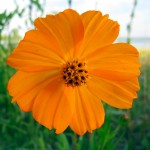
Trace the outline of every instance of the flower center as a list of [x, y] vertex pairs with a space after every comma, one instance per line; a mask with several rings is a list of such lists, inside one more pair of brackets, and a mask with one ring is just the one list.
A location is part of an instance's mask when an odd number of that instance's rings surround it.
[[84, 62], [80, 62], [77, 60], [72, 61], [74, 62], [68, 62], [64, 68], [63, 69], [63, 78], [65, 82], [66, 85], [69, 86], [75, 87], [76, 86], [80, 86], [87, 83], [86, 82], [86, 81], [88, 77], [88, 73], [86, 69], [84, 68], [86, 68], [86, 64]]

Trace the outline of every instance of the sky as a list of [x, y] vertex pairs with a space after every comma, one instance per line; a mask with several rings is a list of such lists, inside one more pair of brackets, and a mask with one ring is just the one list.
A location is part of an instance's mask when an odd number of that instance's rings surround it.
[[[93, 10], [95, 9], [100, 11], [104, 14], [109, 14], [110, 18], [117, 21], [120, 25], [120, 32], [119, 36], [121, 37], [125, 37], [127, 36], [127, 32], [126, 27], [130, 20], [130, 16], [133, 6], [133, 4], [134, 0], [73, 0], [72, 5], [72, 9], [74, 9], [80, 13], [82, 13], [88, 10]], [[134, 37], [150, 37], [150, 18], [149, 20], [150, 12], [150, 0], [138, 0], [138, 4], [136, 8], [135, 15], [135, 17], [133, 21], [132, 28], [131, 36]], [[44, 16], [54, 11], [62, 11], [67, 8], [68, 8], [68, 5], [67, 0], [46, 0]], [[15, 9], [14, 1], [12, 0], [3, 0], [5, 1], [0, 0], [0, 13], [4, 11], [4, 10], [11, 11]], [[15, 28], [19, 25], [20, 26], [25, 26], [23, 21], [16, 17], [11, 23], [11, 28]], [[29, 1], [27, 0], [20, 0], [16, 1], [19, 3], [19, 8], [22, 8]], [[20, 34], [24, 34], [26, 32], [24, 27], [23, 28], [23, 29]]]

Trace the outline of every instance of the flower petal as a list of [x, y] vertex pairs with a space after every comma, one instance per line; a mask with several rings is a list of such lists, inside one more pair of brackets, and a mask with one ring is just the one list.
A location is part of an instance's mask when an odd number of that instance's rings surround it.
[[85, 86], [81, 86], [83, 87], [78, 87], [76, 90], [75, 97], [76, 95], [75, 109], [72, 120], [70, 124], [70, 126], [74, 132], [75, 132], [80, 135], [82, 135], [87, 131], [92, 132], [92, 130], [93, 130], [100, 127], [103, 124], [104, 120], [104, 116], [105, 116], [103, 107], [101, 101], [96, 97], [89, 92]]
[[82, 56], [82, 57], [87, 55], [99, 48], [103, 47], [112, 43], [117, 37], [119, 33], [119, 26], [117, 22], [112, 20], [108, 19], [108, 15], [106, 15], [102, 16], [101, 12], [97, 11], [88, 11], [84, 13], [81, 16], [84, 26], [85, 30], [85, 34], [84, 39], [83, 46], [80, 51], [80, 54], [78, 55]]
[[57, 109], [55, 113], [55, 117], [53, 123], [54, 128], [56, 129], [56, 133], [58, 134], [64, 131], [71, 121], [75, 107], [75, 98], [74, 89], [71, 87], [65, 87], [65, 90], [63, 92], [62, 98], [60, 99], [59, 104], [57, 107]]
[[139, 67], [140, 66], [139, 61], [139, 55], [137, 50], [132, 46], [128, 44], [120, 43], [116, 44], [113, 44], [109, 46], [99, 49], [85, 59], [89, 60], [87, 62], [87, 63], [89, 74], [103, 78], [111, 80], [120, 81], [125, 81], [135, 77], [139, 76], [140, 72]]
[[14, 97], [13, 98], [12, 102], [17, 102], [21, 110], [26, 111], [24, 112], [31, 111], [32, 109], [32, 107], [36, 97], [41, 90], [52, 80], [53, 80], [54, 77], [58, 76], [58, 71], [49, 71], [34, 73], [24, 72], [18, 71], [10, 80], [8, 84], [8, 90], [10, 95]]
[[8, 56], [7, 62], [9, 65], [22, 71], [40, 71], [52, 69], [57, 68], [64, 63], [64, 61], [61, 55], [56, 51], [57, 47], [55, 44], [51, 44], [51, 39], [47, 36], [42, 33], [42, 32], [36, 30], [32, 30], [27, 32], [24, 38], [19, 44], [18, 46], [9, 57]]
[[[35, 25], [39, 30], [44, 32], [48, 35], [54, 38], [58, 43], [60, 47], [61, 52], [64, 54], [65, 58], [70, 59], [72, 59], [75, 51], [78, 50], [83, 39], [84, 33], [84, 29], [80, 16], [76, 11], [69, 9], [68, 9], [66, 10], [55, 15], [56, 16], [51, 15], [47, 15], [46, 18], [39, 18], [35, 20]], [[44, 31], [43, 29], [44, 27]]]
[[63, 81], [59, 79], [55, 79], [47, 86], [40, 92], [35, 101], [33, 108], [33, 116], [37, 122], [38, 121], [41, 124], [50, 129], [55, 128], [57, 134], [63, 132], [68, 126], [72, 118], [72, 117], [74, 110], [75, 105], [74, 102], [75, 102], [74, 97], [74, 89], [66, 86]]
[[124, 82], [117, 82], [104, 79], [96, 77], [93, 77], [89, 79], [87, 83], [88, 88], [94, 95], [98, 97], [102, 100], [110, 105], [115, 107], [118, 108], [131, 108], [132, 106], [133, 98], [136, 98], [137, 96], [136, 91], [140, 90], [139, 89], [139, 84], [137, 78], [134, 78], [128, 81]]

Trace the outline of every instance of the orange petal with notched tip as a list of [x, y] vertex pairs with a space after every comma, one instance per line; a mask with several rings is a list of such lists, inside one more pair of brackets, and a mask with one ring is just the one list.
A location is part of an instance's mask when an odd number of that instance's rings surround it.
[[33, 30], [26, 33], [24, 40], [21, 41], [17, 47], [8, 58], [7, 60], [7, 64], [22, 71], [31, 71], [29, 72], [36, 71], [42, 71], [54, 69], [58, 69], [60, 65], [62, 65], [64, 62], [63, 55], [61, 56], [54, 50], [58, 48], [56, 47], [50, 46], [50, 39], [46, 37], [43, 33], [36, 30]]
[[132, 46], [128, 44], [122, 43], [116, 43], [118, 44], [113, 44], [103, 48], [99, 49], [87, 57], [85, 58], [88, 60], [87, 63], [89, 74], [96, 76], [98, 76], [101, 78], [118, 81], [125, 81], [135, 77], [139, 76], [140, 73], [139, 68], [140, 65], [139, 60], [139, 54], [137, 50]]
[[69, 59], [73, 59], [74, 51], [76, 51], [80, 46], [82, 42], [84, 34], [84, 29], [82, 21], [79, 14], [75, 11], [70, 9], [68, 9], [66, 10], [55, 15], [56, 16], [51, 15], [47, 15], [46, 18], [39, 18], [35, 20], [35, 26], [41, 31], [45, 32], [47, 35], [52, 37], [57, 41], [61, 51], [65, 56], [65, 58]]
[[137, 78], [130, 79], [129, 81], [122, 82], [112, 81], [104, 79], [97, 77], [92, 77], [87, 83], [88, 88], [90, 92], [91, 92], [100, 99], [112, 106], [118, 108], [131, 108], [132, 106], [133, 99], [138, 97], [137, 96], [136, 91], [140, 90], [139, 89], [139, 84]]
[[101, 12], [97, 11], [88, 11], [84, 13], [81, 16], [84, 26], [85, 33], [84, 40], [82, 47], [79, 52], [78, 55], [80, 55], [81, 59], [83, 57], [85, 57], [92, 52], [93, 52], [97, 49], [103, 47], [112, 43], [117, 37], [119, 33], [119, 26], [117, 22], [110, 19], [108, 19], [108, 15], [106, 15], [102, 16]]
[[40, 92], [38, 96], [36, 97], [32, 112], [33, 112], [33, 116], [37, 122], [38, 121], [41, 124], [50, 129], [51, 129], [54, 127], [56, 129], [56, 133], [60, 133], [64, 131], [68, 126], [71, 120], [74, 110], [74, 106], [75, 101], [74, 96], [74, 89], [69, 87], [66, 87], [61, 79], [57, 78], [58, 79], [55, 79], [48, 85], [42, 90]]
[[18, 71], [9, 81], [8, 86], [8, 90], [10, 95], [14, 97], [13, 98], [12, 102], [17, 102], [21, 110], [26, 111], [31, 111], [32, 109], [32, 107], [36, 97], [39, 93], [54, 77], [59, 75], [58, 71], [54, 70], [56, 71], [49, 71], [34, 73], [24, 72]]
[[97, 128], [98, 128], [102, 125], [104, 121], [104, 117], [105, 115], [103, 107], [101, 101], [95, 96], [91, 94], [87, 88], [88, 87], [82, 86], [84, 87], [79, 87], [76, 89], [75, 98], [76, 98], [75, 105], [75, 110], [73, 115], [72, 120], [70, 124], [71, 129], [78, 134], [81, 135], [85, 134], [86, 131], [91, 132]]

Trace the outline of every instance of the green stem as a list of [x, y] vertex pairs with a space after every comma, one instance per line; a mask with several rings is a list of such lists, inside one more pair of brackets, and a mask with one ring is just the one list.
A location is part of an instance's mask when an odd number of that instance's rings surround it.
[[2, 35], [1, 30], [0, 33], [0, 44], [1, 46]]
[[70, 7], [71, 9], [72, 4], [72, 0], [68, 0], [69, 9]]
[[127, 26], [127, 43], [129, 43], [130, 45], [131, 41], [131, 33], [133, 20], [135, 15], [135, 11], [137, 4], [138, 0], [134, 0], [134, 3], [133, 8], [130, 15], [130, 21], [128, 25]]
[[77, 144], [78, 139], [77, 134], [74, 133], [74, 142], [73, 140], [74, 144], [74, 150], [78, 150], [78, 142]]

